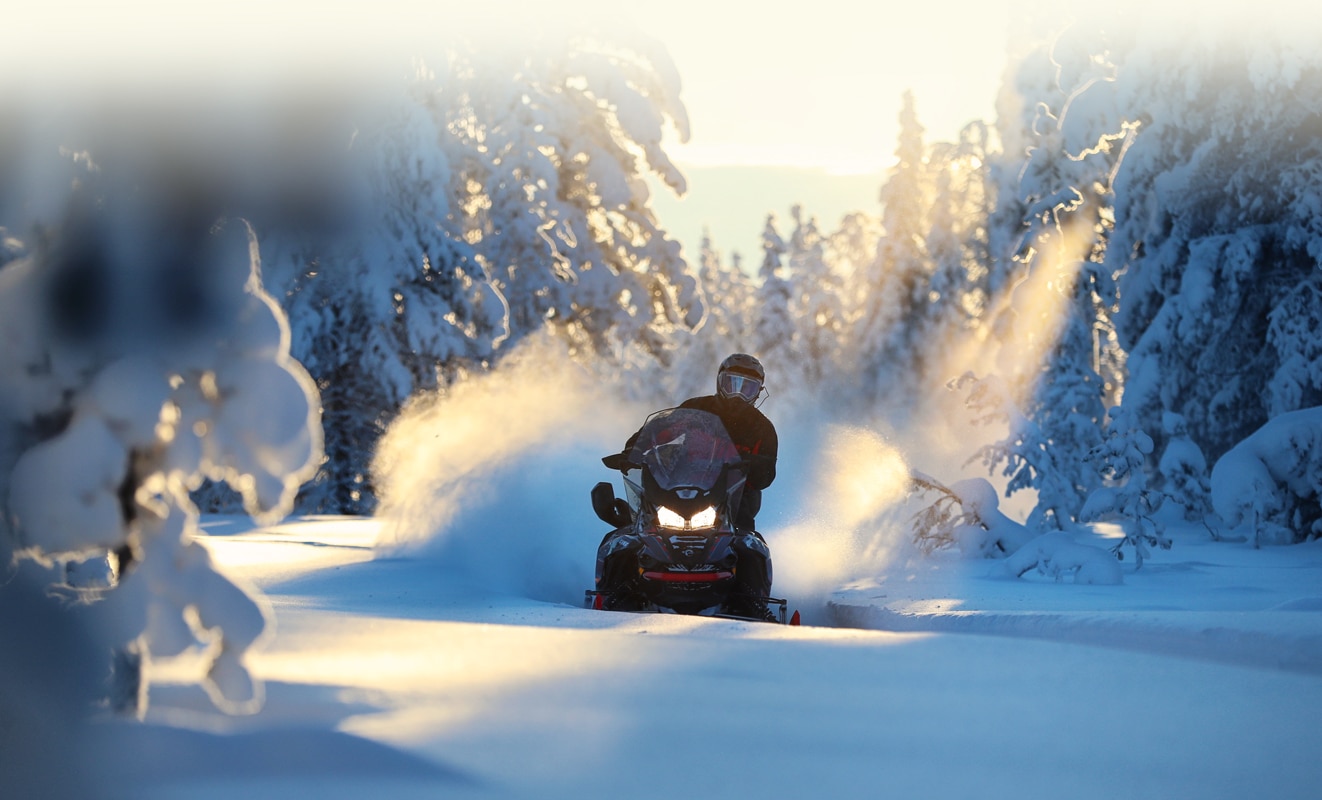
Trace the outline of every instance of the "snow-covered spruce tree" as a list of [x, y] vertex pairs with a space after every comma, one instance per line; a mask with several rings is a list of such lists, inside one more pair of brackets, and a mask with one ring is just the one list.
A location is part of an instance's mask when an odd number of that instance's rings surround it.
[[[1279, 302], [1268, 314], [1267, 340], [1275, 355], [1276, 369], [1267, 387], [1269, 396], [1268, 415], [1274, 417], [1290, 411], [1322, 405], [1322, 336], [1317, 335], [1322, 329], [1322, 271], [1315, 270], [1290, 289], [1284, 292]], [[1319, 165], [1319, 180], [1322, 181], [1322, 165]]]
[[774, 214], [768, 214], [762, 237], [763, 256], [759, 272], [761, 282], [754, 294], [753, 309], [753, 351], [769, 371], [777, 374], [773, 383], [781, 385], [797, 385], [798, 333], [792, 313], [792, 288], [783, 273], [783, 260], [788, 248], [776, 229]]
[[[304, 369], [290, 358], [287, 318], [262, 287], [257, 247], [250, 228], [239, 220], [214, 220], [214, 206], [177, 186], [158, 186], [112, 155], [104, 165], [85, 153], [76, 172], [79, 189], [61, 221], [33, 234], [31, 255], [0, 267], [0, 393], [3, 430], [0, 548], [11, 563], [82, 603], [70, 607], [117, 650], [111, 706], [125, 712], [140, 711], [145, 701], [145, 672], [151, 660], [198, 648], [210, 659], [203, 685], [220, 708], [243, 713], [261, 705], [261, 687], [247, 672], [244, 656], [266, 627], [268, 614], [260, 597], [226, 579], [193, 537], [198, 517], [189, 495], [206, 477], [235, 487], [249, 512], [264, 522], [288, 513], [298, 487], [313, 471], [322, 451], [315, 388]], [[64, 565], [98, 556], [112, 571], [93, 587], [65, 572]], [[101, 667], [112, 669], [109, 650]]]
[[984, 123], [974, 122], [962, 129], [958, 143], [932, 145], [929, 161], [934, 177], [931, 225], [924, 246], [932, 262], [928, 315], [920, 319], [918, 337], [925, 351], [920, 363], [923, 370], [918, 382], [927, 397], [937, 396], [950, 379], [978, 364], [977, 342], [985, 335], [984, 324], [989, 311], [989, 266], [993, 260], [987, 223], [995, 201], [988, 165], [995, 154], [990, 149], [990, 131]]
[[987, 180], [987, 165], [991, 158], [990, 131], [984, 123], [974, 122], [963, 128], [958, 143], [943, 146], [933, 157], [939, 171], [935, 182], [932, 227], [928, 236], [927, 249], [934, 261], [932, 289], [955, 317], [955, 327], [963, 328], [979, 316], [987, 304], [986, 276], [991, 257], [986, 227], [994, 198]]
[[[837, 274], [844, 277], [841, 295], [847, 321], [851, 326], [867, 298], [867, 288], [858, 277], [873, 263], [878, 245], [883, 233], [879, 215], [857, 211], [845, 215], [837, 228], [826, 237], [825, 256]], [[852, 351], [842, 356], [847, 360], [854, 360]]]
[[[1162, 427], [1165, 443], [1153, 480], [1153, 488], [1163, 494], [1166, 503], [1172, 503], [1180, 509], [1184, 518], [1189, 521], [1205, 520], [1211, 510], [1210, 486], [1207, 460], [1201, 449], [1188, 435], [1187, 424], [1181, 415], [1168, 412], [1163, 417]], [[1213, 536], [1219, 536], [1219, 531], [1209, 525]]]
[[[1115, 169], [1131, 132], [1098, 87], [1108, 87], [1114, 68], [1102, 57], [1078, 58], [1078, 53], [1088, 53], [1076, 38], [1060, 38], [1050, 44], [1056, 84], [1041, 91], [1061, 108], [1058, 113], [1044, 100], [1037, 102], [1031, 134], [1020, 138], [1031, 143], [1010, 205], [1024, 210], [1020, 242], [1011, 259], [1019, 265], [1011, 290], [994, 304], [998, 316], [990, 323], [1001, 346], [996, 368], [1012, 389], [1011, 400], [1020, 410], [1043, 448], [1051, 450], [1053, 465], [1063, 473], [1041, 479], [1052, 481], [1051, 505], [1038, 508], [1033, 515], [1053, 527], [1069, 526], [1076, 519], [1085, 497], [1097, 484], [1097, 473], [1088, 466], [1088, 452], [1100, 443], [1105, 400], [1119, 396], [1123, 357], [1112, 331], [1111, 317], [1117, 301], [1115, 285], [1103, 261], [1109, 227], [1110, 188]], [[1006, 453], [1024, 448], [1013, 440], [1025, 432], [1021, 430], [999, 448]], [[1041, 61], [1029, 59], [1021, 69], [1042, 69]], [[1038, 85], [1022, 78], [1021, 85]]]
[[1226, 453], [1213, 467], [1210, 481], [1213, 503], [1219, 519], [1239, 538], [1251, 539], [1255, 545], [1296, 543], [1322, 537], [1322, 405], [1278, 415]]
[[859, 362], [864, 384], [863, 391], [887, 406], [901, 408], [915, 396], [914, 386], [923, 344], [919, 339], [919, 323], [929, 302], [931, 264], [925, 249], [932, 190], [923, 128], [917, 118], [912, 93], [906, 91], [899, 119], [900, 131], [895, 152], [897, 160], [881, 190], [883, 237], [879, 242], [873, 263], [862, 275], [865, 303], [858, 317]]
[[679, 339], [683, 350], [675, 360], [676, 368], [665, 372], [673, 376], [673, 386], [668, 387], [669, 396], [682, 397], [711, 392], [717, 367], [730, 352], [749, 352], [753, 350], [750, 319], [754, 287], [751, 279], [738, 264], [737, 259], [727, 265], [708, 233], [704, 232], [699, 255], [698, 275], [704, 298], [705, 317], [701, 326], [688, 337]]
[[832, 380], [854, 387], [853, 391], [835, 395], [832, 400], [841, 411], [866, 414], [872, 410], [870, 399], [864, 396], [857, 384], [857, 375], [860, 344], [853, 336], [858, 329], [858, 315], [869, 300], [867, 289], [858, 278], [873, 263], [882, 234], [879, 215], [862, 212], [852, 212], [843, 217], [838, 227], [826, 238], [824, 258], [837, 281], [839, 322], [837, 331], [835, 376]]
[[465, 41], [442, 43], [434, 56], [381, 87], [372, 103], [349, 104], [353, 146], [346, 149], [351, 179], [338, 188], [349, 211], [332, 236], [317, 228], [256, 220], [271, 263], [271, 284], [288, 310], [294, 329], [294, 349], [321, 386], [327, 427], [327, 462], [301, 502], [302, 508], [367, 514], [375, 505], [369, 466], [379, 435], [409, 397], [493, 364], [519, 340], [549, 325], [579, 356], [598, 356], [629, 368], [670, 359], [676, 334], [701, 322], [701, 296], [678, 248], [656, 225], [643, 175], [650, 170], [679, 192], [684, 182], [659, 146], [665, 122], [688, 134], [673, 67], [657, 43], [580, 30], [564, 35], [538, 31], [518, 47], [487, 47]]
[[615, 359], [627, 352], [666, 362], [674, 331], [699, 325], [703, 311], [696, 281], [681, 258], [679, 245], [662, 232], [652, 210], [644, 175], [651, 172], [678, 193], [685, 190], [684, 179], [660, 147], [666, 123], [688, 138], [687, 114], [679, 100], [679, 78], [663, 46], [646, 36], [582, 28], [566, 36], [534, 36], [523, 48], [451, 52], [448, 71], [439, 81], [437, 99], [461, 201], [458, 233], [471, 244], [509, 304], [512, 341], [550, 325], [577, 349]]
[[1118, 559], [1123, 559], [1125, 544], [1133, 548], [1137, 568], [1141, 568], [1145, 558], [1149, 557], [1153, 546], [1169, 549], [1171, 542], [1164, 534], [1162, 526], [1153, 516], [1163, 502], [1163, 494], [1149, 489], [1145, 464], [1154, 447], [1153, 439], [1138, 427], [1136, 413], [1114, 406], [1108, 413], [1109, 421], [1104, 442], [1091, 452], [1102, 476], [1109, 482], [1092, 493], [1080, 514], [1081, 522], [1116, 521], [1126, 535], [1112, 549]]
[[996, 374], [979, 377], [970, 372], [951, 382], [952, 390], [967, 392], [966, 404], [972, 413], [972, 424], [1005, 426], [1007, 433], [1002, 439], [980, 447], [968, 460], [981, 461], [991, 474], [998, 473], [1007, 479], [1005, 490], [1007, 496], [1026, 490], [1036, 491], [1037, 501], [1027, 520], [1028, 526], [1035, 531], [1058, 529], [1073, 527], [1082, 499], [1078, 465], [1065, 459], [1072, 459], [1071, 448], [1061, 447], [1018, 407], [1012, 389]]
[[796, 205], [791, 211], [795, 226], [787, 246], [787, 263], [791, 296], [791, 314], [797, 321], [802, 387], [814, 392], [828, 383], [835, 383], [835, 367], [839, 363], [846, 318], [842, 299], [843, 283], [825, 256], [825, 242], [814, 218], [804, 219], [802, 208]]
[[1308, 325], [1317, 308], [1315, 287], [1322, 250], [1322, 217], [1317, 198], [1322, 179], [1322, 142], [1317, 135], [1317, 109], [1322, 102], [1322, 60], [1306, 27], [1288, 16], [1274, 17], [1266, 11], [1247, 28], [1230, 31], [1199, 19], [1178, 39], [1141, 26], [1127, 48], [1115, 54], [1117, 104], [1144, 121], [1116, 176], [1115, 228], [1106, 259], [1113, 273], [1119, 274], [1122, 305], [1116, 320], [1120, 343], [1130, 352], [1124, 405], [1135, 409], [1145, 430], [1159, 430], [1164, 413], [1174, 412], [1186, 419], [1189, 438], [1213, 461], [1275, 416], [1316, 403], [1320, 388], [1316, 328]]
[[302, 509], [368, 514], [376, 507], [369, 466], [378, 439], [404, 402], [417, 391], [434, 388], [452, 372], [489, 359], [498, 343], [509, 334], [504, 303], [487, 279], [469, 245], [444, 226], [455, 212], [450, 201], [452, 173], [432, 106], [433, 76], [421, 67], [364, 113], [350, 153], [353, 180], [339, 186], [351, 211], [335, 235], [272, 224], [265, 240], [273, 283], [280, 287], [294, 330], [294, 351], [315, 377], [321, 392], [326, 438], [326, 462], [299, 502]]

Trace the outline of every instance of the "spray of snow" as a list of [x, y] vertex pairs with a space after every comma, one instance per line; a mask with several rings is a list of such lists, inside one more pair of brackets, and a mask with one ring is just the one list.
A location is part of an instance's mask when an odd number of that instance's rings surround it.
[[[614, 478], [617, 496], [624, 491], [618, 477], [601, 466], [600, 456], [616, 451], [654, 408], [620, 400], [618, 393], [595, 382], [553, 339], [539, 338], [524, 343], [494, 370], [410, 403], [384, 437], [374, 464], [383, 524], [376, 544], [377, 556], [433, 559], [448, 579], [554, 602], [578, 603], [591, 582], [596, 547], [609, 528], [592, 514], [588, 494], [593, 483]], [[903, 537], [902, 527], [886, 521], [908, 491], [908, 468], [899, 451], [876, 431], [843, 425], [792, 425], [782, 420], [779, 478], [766, 492], [759, 521], [774, 554], [777, 595], [790, 597], [797, 605], [813, 602], [849, 578], [876, 573], [890, 561]]]
[[803, 488], [797, 493], [786, 487], [799, 514], [783, 527], [771, 527], [766, 534], [776, 567], [775, 593], [789, 597], [809, 614], [829, 592], [862, 575], [881, 575], [895, 558], [904, 552], [904, 529], [891, 518], [909, 492], [909, 469], [900, 451], [874, 430], [844, 425], [829, 425], [819, 430], [791, 432], [782, 448], [782, 460], [787, 461], [781, 480]]
[[[601, 465], [600, 456], [617, 451], [650, 413], [683, 397], [641, 403], [620, 398], [647, 394], [593, 376], [550, 337], [524, 341], [491, 372], [467, 378], [442, 391], [413, 401], [392, 425], [379, 447], [373, 467], [383, 525], [376, 546], [378, 558], [424, 558], [435, 562], [444, 579], [546, 601], [577, 604], [592, 581], [595, 549], [609, 528], [590, 511], [589, 490], [597, 481], [614, 481], [617, 497], [624, 493], [619, 477]], [[967, 471], [961, 456], [970, 432], [986, 434], [936, 409], [898, 430], [878, 420], [822, 421], [823, 402], [808, 390], [780, 392], [764, 409], [778, 429], [781, 441], [777, 481], [765, 491], [758, 523], [772, 551], [775, 574], [772, 594], [787, 598], [812, 620], [830, 592], [855, 579], [879, 576], [914, 553], [908, 526], [911, 465], [949, 476]]]
[[436, 560], [452, 578], [556, 602], [576, 602], [591, 584], [595, 549], [607, 527], [590, 510], [589, 491], [594, 482], [611, 478], [599, 457], [618, 450], [647, 413], [620, 402], [613, 392], [594, 383], [590, 375], [570, 358], [563, 345], [545, 336], [526, 341], [494, 371], [459, 382], [445, 391], [412, 401], [382, 439], [374, 464], [384, 524], [377, 542], [378, 557], [418, 557]]

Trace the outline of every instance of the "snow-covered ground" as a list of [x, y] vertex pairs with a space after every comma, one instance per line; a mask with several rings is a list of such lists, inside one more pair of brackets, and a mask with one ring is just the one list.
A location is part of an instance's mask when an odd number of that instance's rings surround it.
[[[135, 797], [202, 798], [508, 797], [513, 798], [652, 797], [1315, 798], [1322, 774], [1313, 746], [1322, 689], [1322, 543], [1258, 550], [1244, 544], [1212, 543], [1189, 531], [1118, 586], [1084, 586], [1000, 575], [997, 562], [938, 559], [893, 564], [884, 577], [819, 598], [789, 598], [818, 622], [895, 627], [899, 632], [816, 625], [794, 627], [665, 615], [635, 615], [585, 610], [568, 587], [562, 596], [497, 584], [452, 558], [374, 556], [381, 521], [307, 517], [264, 529], [233, 518], [208, 518], [203, 542], [223, 568], [263, 590], [275, 615], [274, 634], [249, 660], [266, 688], [266, 706], [254, 716], [229, 717], [216, 712], [183, 663], [155, 674], [147, 724], [108, 723], [111, 780]], [[589, 579], [593, 531], [585, 532], [581, 575]]]

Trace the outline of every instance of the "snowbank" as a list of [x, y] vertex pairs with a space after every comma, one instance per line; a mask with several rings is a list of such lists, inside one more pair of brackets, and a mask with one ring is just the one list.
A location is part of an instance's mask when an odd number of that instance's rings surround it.
[[1243, 533], [1256, 543], [1291, 543], [1322, 535], [1322, 512], [1319, 508], [1319, 495], [1322, 491], [1322, 406], [1282, 414], [1274, 418], [1219, 459], [1211, 471], [1212, 508], [1235, 533]]
[[831, 598], [828, 617], [836, 625], [902, 632], [966, 633], [1062, 641], [1322, 675], [1322, 597], [1315, 579], [1322, 567], [1322, 543], [1309, 543], [1292, 549], [1255, 548], [1250, 543], [1214, 541], [1201, 526], [1187, 525], [1171, 529], [1174, 546], [1148, 560], [1141, 569], [1115, 560], [1104, 547], [1119, 535], [1088, 546], [1068, 534], [1046, 534], [1003, 561], [972, 561], [944, 552], [905, 564], [886, 575], [840, 588]]
[[1117, 558], [1097, 547], [1076, 543], [1072, 535], [1065, 532], [1053, 532], [1038, 537], [1010, 555], [1003, 563], [1008, 574], [1019, 578], [1034, 568], [1040, 573], [1059, 581], [1068, 576], [1077, 584], [1093, 584], [1114, 585], [1124, 582]]
[[[317, 391], [306, 371], [289, 357], [290, 334], [284, 313], [263, 288], [255, 234], [244, 221], [215, 219], [175, 197], [94, 182], [87, 196], [80, 195], [31, 255], [0, 269], [0, 427], [13, 437], [0, 445], [0, 555], [11, 556], [62, 593], [92, 604], [85, 613], [108, 641], [103, 661], [119, 665], [110, 699], [115, 710], [139, 713], [146, 699], [142, 677], [153, 656], [172, 657], [189, 650], [205, 651], [210, 665], [203, 682], [219, 707], [249, 713], [261, 705], [261, 686], [246, 669], [245, 655], [262, 636], [271, 613], [259, 596], [222, 574], [193, 538], [198, 517], [188, 493], [206, 478], [226, 481], [242, 495], [248, 512], [268, 523], [290, 511], [297, 488], [313, 472], [322, 453]], [[102, 585], [93, 588], [62, 573], [64, 563], [91, 559], [110, 565]]]

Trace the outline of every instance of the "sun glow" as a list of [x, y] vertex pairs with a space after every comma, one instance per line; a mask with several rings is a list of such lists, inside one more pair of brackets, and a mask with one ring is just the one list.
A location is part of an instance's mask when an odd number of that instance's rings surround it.
[[930, 354], [940, 365], [937, 374], [957, 376], [970, 372], [981, 375], [993, 370], [1006, 378], [1036, 374], [1037, 367], [1059, 340], [1069, 311], [1084, 258], [1094, 244], [1092, 235], [1066, 228], [1038, 239], [1038, 246], [1027, 259], [1024, 275], [1006, 291], [989, 299], [983, 310], [978, 331]]

